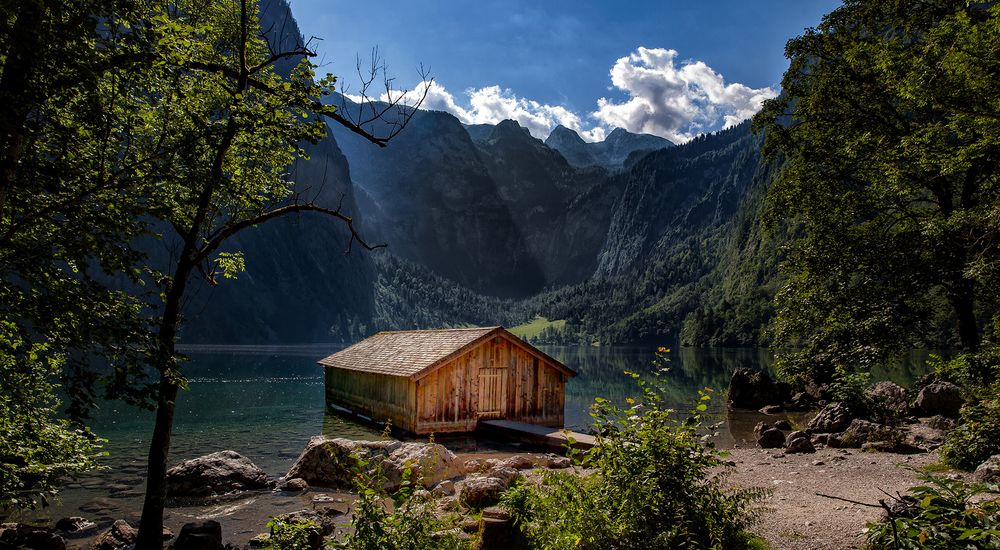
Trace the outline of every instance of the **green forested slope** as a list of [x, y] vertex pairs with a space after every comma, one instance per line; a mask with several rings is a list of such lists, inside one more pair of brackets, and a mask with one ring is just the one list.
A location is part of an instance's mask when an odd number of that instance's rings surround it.
[[[489, 300], [469, 291], [445, 290], [446, 281], [425, 279], [416, 265], [391, 260], [379, 262], [380, 284], [376, 300], [381, 311], [396, 314], [378, 316], [383, 326], [462, 323], [521, 324], [537, 315], [567, 321], [562, 331], [549, 330], [539, 336], [543, 341], [619, 343], [630, 342], [677, 342], [679, 335], [684, 344], [726, 346], [763, 344], [762, 330], [769, 319], [776, 281], [777, 245], [763, 234], [760, 223], [765, 192], [774, 170], [759, 159], [760, 137], [750, 133], [747, 123], [675, 148], [651, 153], [614, 178], [611, 185], [621, 188], [621, 197], [608, 207], [611, 219], [605, 244], [599, 255], [597, 275], [581, 283], [548, 289], [526, 300]], [[414, 285], [425, 295], [436, 294], [439, 298], [413, 300]], [[383, 271], [392, 268], [395, 279], [390, 280]]]

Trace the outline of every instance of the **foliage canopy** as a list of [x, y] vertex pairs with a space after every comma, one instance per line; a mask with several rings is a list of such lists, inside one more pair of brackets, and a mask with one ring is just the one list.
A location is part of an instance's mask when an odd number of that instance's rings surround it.
[[776, 341], [801, 347], [801, 352], [784, 355], [781, 366], [787, 374], [825, 380], [839, 367], [864, 370], [894, 351], [920, 343], [936, 323], [953, 321], [958, 342], [968, 351], [978, 351], [983, 335], [981, 317], [996, 311], [1000, 254], [1000, 170], [1000, 79], [1000, 7], [992, 3], [933, 1], [926, 2], [850, 0], [801, 36], [788, 42], [785, 55], [792, 61], [782, 83], [783, 95], [767, 102], [753, 123], [766, 131], [765, 154], [786, 159], [781, 173], [769, 191], [767, 216], [772, 230], [789, 221], [795, 236], [784, 265], [787, 280], [777, 297]]

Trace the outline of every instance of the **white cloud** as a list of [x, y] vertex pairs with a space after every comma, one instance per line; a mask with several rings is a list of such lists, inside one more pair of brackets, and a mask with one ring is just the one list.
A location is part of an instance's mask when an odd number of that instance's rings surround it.
[[676, 63], [677, 51], [668, 49], [639, 47], [632, 55], [618, 59], [610, 71], [613, 86], [629, 95], [628, 99], [620, 103], [604, 98], [598, 99], [598, 110], [591, 115], [604, 125], [624, 128], [632, 132], [649, 133], [665, 137], [678, 143], [687, 141], [702, 132], [716, 129], [721, 121], [723, 128], [734, 125], [751, 116], [761, 108], [763, 101], [776, 96], [777, 92], [769, 87], [754, 89], [739, 83], [726, 84], [723, 77], [701, 61]]
[[496, 85], [467, 89], [461, 102], [443, 86], [434, 81], [422, 82], [406, 94], [405, 102], [414, 105], [426, 89], [427, 94], [421, 109], [447, 111], [466, 124], [495, 124], [506, 119], [514, 119], [536, 137], [544, 139], [558, 124], [573, 129], [588, 141], [601, 141], [612, 128], [620, 127], [632, 132], [658, 135], [681, 144], [701, 133], [735, 125], [756, 113], [766, 99], [777, 96], [777, 92], [769, 87], [754, 89], [739, 83], [726, 84], [723, 76], [699, 60], [676, 63], [677, 51], [668, 49], [640, 47], [633, 53], [616, 61], [610, 72], [613, 87], [626, 93], [628, 98], [620, 102], [602, 97], [597, 102], [597, 110], [589, 114], [585, 122], [581, 116], [560, 105], [549, 105], [515, 95], [512, 91]]
[[[449, 112], [465, 124], [495, 124], [508, 119], [515, 120], [537, 138], [544, 139], [559, 124], [578, 132], [584, 140], [593, 141], [604, 140], [605, 129], [598, 126], [589, 129], [585, 128], [580, 116], [562, 106], [545, 104], [532, 100], [518, 97], [510, 90], [502, 89], [496, 85], [479, 88], [471, 88], [465, 91], [466, 101], [465, 106], [459, 105], [454, 96], [443, 86], [433, 81], [420, 82], [413, 90], [405, 92], [404, 102], [411, 105], [416, 104], [425, 89], [427, 93], [421, 108], [428, 110], [437, 110]], [[379, 99], [386, 101], [388, 96], [384, 92]], [[356, 101], [361, 98], [347, 96]]]

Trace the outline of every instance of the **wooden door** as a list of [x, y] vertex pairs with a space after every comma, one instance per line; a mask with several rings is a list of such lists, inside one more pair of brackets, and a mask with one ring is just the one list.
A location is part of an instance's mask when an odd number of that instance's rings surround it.
[[479, 372], [479, 391], [478, 418], [494, 419], [503, 417], [507, 394], [508, 368], [481, 368]]

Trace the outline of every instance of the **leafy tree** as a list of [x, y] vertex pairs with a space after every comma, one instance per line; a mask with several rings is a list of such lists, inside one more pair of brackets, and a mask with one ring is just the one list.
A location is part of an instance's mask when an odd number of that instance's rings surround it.
[[971, 353], [980, 349], [984, 331], [980, 317], [996, 310], [1000, 204], [997, 163], [1000, 158], [1000, 81], [995, 76], [1000, 68], [1000, 6], [990, 3], [935, 0], [925, 2], [850, 0], [799, 37], [789, 41], [785, 53], [792, 62], [782, 81], [783, 95], [767, 102], [754, 121], [756, 128], [766, 130], [765, 155], [787, 161], [768, 195], [768, 220], [773, 231], [786, 227], [795, 237], [783, 267], [788, 278], [777, 297], [776, 340], [781, 344], [799, 346], [801, 351], [783, 355], [780, 368], [792, 376], [828, 379], [837, 368], [864, 369], [895, 351], [922, 341], [943, 311], [952, 317], [960, 346]]
[[[405, 126], [410, 112], [403, 108], [380, 137], [361, 127], [392, 113], [406, 93], [363, 120], [349, 120], [320, 101], [333, 88], [333, 77], [315, 81], [307, 45], [281, 49], [267, 40], [257, 18], [257, 2], [228, 0], [204, 2], [133, 2], [127, 1], [43, 2], [32, 0], [19, 7], [5, 3], [0, 13], [3, 33], [0, 129], [4, 156], [0, 200], [0, 323], [0, 368], [4, 381], [25, 386], [0, 402], [3, 436], [18, 452], [0, 452], [4, 487], [19, 487], [18, 505], [26, 494], [48, 495], [60, 476], [94, 466], [92, 436], [60, 419], [53, 394], [57, 373], [68, 378], [73, 416], [81, 416], [102, 382], [107, 395], [157, 407], [156, 424], [151, 446], [147, 493], [139, 533], [140, 547], [160, 547], [164, 480], [176, 394], [184, 383], [175, 346], [188, 284], [196, 276], [216, 285], [218, 277], [234, 277], [244, 266], [240, 253], [221, 250], [228, 238], [255, 225], [290, 213], [317, 212], [348, 224], [354, 242], [371, 249], [354, 230], [352, 220], [337, 208], [327, 208], [296, 192], [286, 173], [294, 159], [305, 157], [302, 144], [326, 136], [325, 116], [382, 146]], [[145, 256], [151, 239], [162, 239], [171, 251], [169, 258]]]
[[[301, 145], [327, 136], [325, 117], [345, 125], [380, 146], [404, 129], [413, 111], [403, 109], [398, 118], [388, 122], [384, 136], [370, 135], [363, 126], [382, 118], [407, 95], [403, 93], [365, 120], [350, 121], [319, 100], [333, 91], [334, 77], [314, 78], [313, 52], [303, 43], [286, 50], [269, 41], [258, 20], [258, 4], [249, 0], [218, 0], [210, 2], [171, 2], [150, 13], [154, 41], [151, 50], [136, 53], [151, 63], [150, 94], [139, 113], [143, 135], [133, 142], [153, 156], [165, 148], [168, 152], [147, 189], [149, 213], [167, 233], [163, 238], [173, 248], [168, 262], [148, 264], [160, 299], [150, 329], [153, 342], [149, 360], [157, 376], [155, 425], [150, 444], [146, 492], [136, 545], [146, 548], [160, 547], [166, 471], [177, 393], [185, 385], [176, 344], [183, 319], [183, 308], [191, 283], [199, 278], [214, 286], [220, 278], [235, 277], [244, 267], [242, 253], [222, 250], [228, 239], [241, 232], [284, 215], [313, 212], [344, 222], [352, 234], [348, 249], [355, 243], [369, 250], [373, 248], [358, 235], [351, 218], [335, 208], [317, 204], [296, 189], [286, 175], [294, 160], [307, 157]], [[283, 74], [277, 66], [287, 61], [298, 61], [291, 71]]]
[[[95, 466], [94, 437], [76, 423], [64, 421], [55, 395], [59, 378], [66, 378], [71, 416], [79, 421], [99, 379], [120, 382], [106, 385], [110, 395], [140, 402], [149, 388], [142, 384], [145, 340], [140, 317], [141, 301], [104, 283], [112, 275], [138, 281], [137, 254], [127, 243], [144, 232], [135, 182], [149, 160], [117, 145], [129, 135], [137, 81], [133, 74], [111, 61], [119, 55], [119, 29], [103, 23], [136, 15], [129, 1], [89, 0], [74, 2], [42, 2], [4, 3], [0, 10], [0, 71], [0, 250], [0, 378], [4, 398], [0, 400], [0, 437], [6, 446], [0, 454], [4, 505], [33, 506], [55, 492], [59, 478]], [[90, 368], [99, 361], [101, 370]]]
[[[0, 425], [0, 508], [28, 508], [47, 503], [47, 499], [55, 494], [60, 482], [65, 476], [95, 468], [99, 454], [99, 441], [86, 429], [76, 427], [58, 414], [59, 403], [53, 381], [62, 367], [60, 355], [49, 354], [45, 344], [26, 342], [17, 335], [16, 326], [9, 322], [0, 322]], [[30, 345], [28, 350], [19, 349]]]

